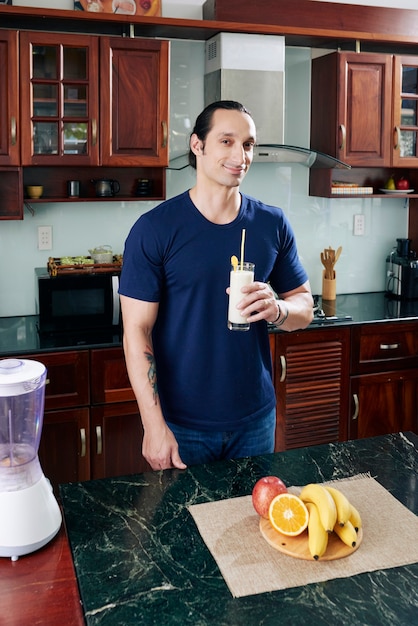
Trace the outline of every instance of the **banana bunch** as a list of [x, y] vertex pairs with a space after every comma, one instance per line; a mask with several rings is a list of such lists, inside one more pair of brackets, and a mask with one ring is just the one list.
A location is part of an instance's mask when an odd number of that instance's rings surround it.
[[304, 487], [299, 495], [300, 499], [305, 503], [309, 513], [308, 534], [309, 551], [315, 561], [325, 554], [328, 544], [329, 534], [334, 531], [347, 546], [354, 547], [357, 541], [357, 531], [362, 525], [360, 514], [343, 493], [337, 489], [323, 485], [311, 483]]

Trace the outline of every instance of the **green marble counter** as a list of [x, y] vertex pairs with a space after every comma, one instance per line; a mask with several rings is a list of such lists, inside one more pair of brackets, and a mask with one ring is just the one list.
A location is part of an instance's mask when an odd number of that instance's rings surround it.
[[287, 590], [233, 599], [214, 560], [203, 541], [187, 509], [188, 505], [250, 494], [256, 479], [269, 474], [279, 475], [287, 484], [297, 485], [342, 478], [367, 471], [409, 509], [418, 515], [418, 436], [410, 432], [362, 440], [306, 448], [252, 458], [191, 467], [185, 471], [169, 470], [125, 477], [62, 485], [61, 490], [65, 520], [72, 550], [87, 625], [198, 626], [272, 626], [291, 624], [295, 626], [364, 625], [389, 626], [418, 624], [418, 564], [370, 573]]

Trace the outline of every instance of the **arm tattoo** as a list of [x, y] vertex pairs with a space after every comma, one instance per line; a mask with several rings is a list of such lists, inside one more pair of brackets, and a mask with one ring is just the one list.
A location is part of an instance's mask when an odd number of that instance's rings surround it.
[[155, 405], [157, 405], [158, 395], [157, 383], [156, 366], [155, 359], [152, 350], [147, 346], [145, 353], [144, 353], [149, 365], [148, 374], [147, 372], [149, 382], [151, 386], [153, 393], [153, 397]]

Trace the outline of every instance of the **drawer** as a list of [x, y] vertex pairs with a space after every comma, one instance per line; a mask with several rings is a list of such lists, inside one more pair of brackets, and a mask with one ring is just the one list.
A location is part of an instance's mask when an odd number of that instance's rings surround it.
[[47, 369], [47, 383], [45, 389], [45, 410], [50, 410], [88, 405], [90, 401], [89, 384], [89, 354], [87, 350], [84, 351], [72, 351], [48, 353], [40, 353], [32, 355], [25, 355], [25, 358], [36, 360], [44, 364]]
[[418, 322], [400, 323], [386, 323], [360, 326], [352, 328], [352, 373], [374, 372], [391, 369], [401, 369], [407, 367], [416, 367], [418, 363]]
[[98, 404], [118, 402], [125, 402], [135, 400], [134, 394], [130, 384], [122, 348], [106, 348], [102, 349], [96, 349], [91, 351], [91, 382], [92, 404]]

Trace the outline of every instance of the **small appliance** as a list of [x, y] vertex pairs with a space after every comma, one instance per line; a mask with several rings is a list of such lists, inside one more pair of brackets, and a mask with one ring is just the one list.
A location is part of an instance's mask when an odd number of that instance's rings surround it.
[[50, 483], [44, 475], [38, 457], [38, 451], [42, 428], [43, 418], [46, 369], [44, 365], [36, 361], [15, 359], [1, 359], [0, 364], [0, 550], [0, 556], [16, 560], [21, 556], [39, 549], [51, 540], [57, 533], [61, 525], [62, 517]]
[[37, 298], [36, 303], [36, 311], [39, 316], [39, 331], [41, 335], [45, 335], [71, 332], [78, 333], [87, 331], [92, 332], [112, 331], [119, 328], [121, 318], [120, 313], [120, 302], [118, 293], [120, 270], [114, 270], [107, 272], [70, 272], [52, 277], [45, 268], [35, 268]]
[[99, 180], [92, 179], [91, 182], [95, 185], [96, 197], [111, 197], [116, 195], [120, 190], [120, 185], [117, 180], [109, 179], [97, 179]]
[[418, 299], [418, 262], [416, 258], [416, 253], [410, 249], [411, 240], [404, 238], [398, 238], [396, 245], [386, 259], [386, 293], [392, 297], [399, 299], [406, 300]]

